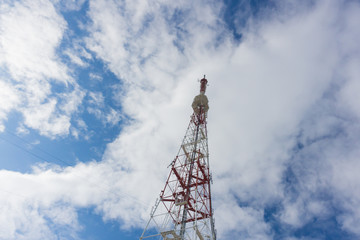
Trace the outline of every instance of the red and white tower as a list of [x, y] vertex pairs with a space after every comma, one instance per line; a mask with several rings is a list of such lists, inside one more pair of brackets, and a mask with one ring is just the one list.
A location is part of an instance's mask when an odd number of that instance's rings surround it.
[[216, 240], [216, 233], [214, 225], [214, 219], [211, 198], [211, 185], [212, 181], [209, 166], [208, 139], [207, 134], [207, 113], [209, 108], [207, 97], [205, 93], [208, 80], [204, 77], [200, 82], [200, 94], [195, 97], [192, 105], [193, 111], [188, 128], [177, 155], [170, 165], [171, 169], [164, 188], [161, 192], [151, 212], [149, 220], [139, 240], [146, 239], [162, 239], [166, 240], [170, 239], [181, 240]]

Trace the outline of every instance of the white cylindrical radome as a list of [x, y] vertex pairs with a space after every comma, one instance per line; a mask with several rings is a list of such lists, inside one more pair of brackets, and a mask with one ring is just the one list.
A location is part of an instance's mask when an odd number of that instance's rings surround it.
[[202, 107], [204, 113], [205, 111], [205, 114], [208, 110], [209, 109], [208, 100], [207, 96], [204, 94], [202, 93], [198, 95], [194, 98], [192, 105], [192, 107], [195, 113], [198, 114], [200, 113], [200, 107]]

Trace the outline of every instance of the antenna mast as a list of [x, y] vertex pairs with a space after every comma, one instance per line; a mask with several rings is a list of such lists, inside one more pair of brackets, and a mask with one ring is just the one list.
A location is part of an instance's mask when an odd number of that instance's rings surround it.
[[145, 239], [182, 240], [216, 240], [216, 233], [211, 198], [211, 185], [212, 181], [209, 166], [208, 142], [206, 121], [209, 108], [207, 96], [205, 94], [208, 81], [205, 77], [200, 80], [200, 94], [195, 97], [192, 104], [193, 112], [191, 116], [189, 125], [177, 155], [170, 166], [171, 170], [164, 187], [150, 214], [150, 218], [139, 240]]

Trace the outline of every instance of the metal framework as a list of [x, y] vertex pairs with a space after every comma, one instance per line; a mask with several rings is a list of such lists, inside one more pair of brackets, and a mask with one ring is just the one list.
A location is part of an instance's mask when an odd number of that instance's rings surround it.
[[149, 220], [139, 240], [145, 239], [184, 240], [216, 240], [216, 235], [211, 198], [211, 185], [212, 181], [209, 166], [208, 142], [206, 121], [207, 117], [208, 105], [208, 100], [205, 94], [207, 83], [207, 79], [201, 79], [200, 94], [195, 97], [192, 106], [194, 111], [191, 117], [190, 122], [178, 153], [170, 165], [171, 169], [164, 188], [161, 192], [151, 212]]

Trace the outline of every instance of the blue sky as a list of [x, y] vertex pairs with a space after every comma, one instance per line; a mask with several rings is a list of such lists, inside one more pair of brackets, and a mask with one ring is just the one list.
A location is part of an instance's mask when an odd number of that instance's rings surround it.
[[360, 237], [360, 174], [360, 133], [360, 46], [360, 2], [356, 0], [330, 1], [229, 1], [177, 1], [148, 0], [130, 1], [95, 0], [53, 1], [43, 0], [8, 1], [0, 1], [0, 239], [138, 239], [148, 219], [150, 210], [165, 183], [168, 172], [167, 167], [177, 152], [189, 120], [192, 99], [199, 91], [199, 80], [205, 73], [209, 81], [207, 92], [210, 106], [208, 122], [210, 160], [214, 183], [212, 187], [216, 224], [219, 239], [356, 239]]

